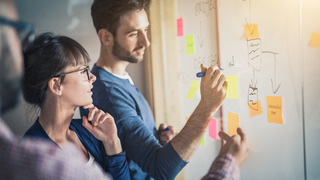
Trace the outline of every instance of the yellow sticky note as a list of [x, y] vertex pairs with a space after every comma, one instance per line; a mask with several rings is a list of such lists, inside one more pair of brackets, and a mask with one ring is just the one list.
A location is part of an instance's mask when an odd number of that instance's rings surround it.
[[186, 41], [187, 55], [193, 55], [194, 53], [194, 37], [193, 35], [190, 35], [186, 36]]
[[310, 46], [315, 47], [320, 47], [320, 33], [312, 32], [310, 43]]
[[228, 84], [226, 94], [226, 98], [231, 99], [238, 99], [238, 83], [237, 76], [235, 75], [227, 75], [226, 78], [226, 80]]
[[200, 145], [205, 146], [206, 146], [206, 140], [205, 136], [203, 136], [201, 141], [200, 144]]
[[280, 96], [267, 96], [267, 114], [268, 122], [270, 123], [283, 124], [282, 113], [282, 97]]
[[231, 137], [232, 136], [237, 134], [237, 129], [239, 126], [239, 115], [234, 113], [228, 112], [228, 133]]
[[260, 37], [258, 29], [258, 25], [256, 24], [246, 24], [245, 27], [245, 32], [246, 38], [247, 40], [252, 39], [260, 38]]
[[251, 117], [259, 115], [263, 113], [261, 106], [261, 104], [259, 100], [255, 102], [250, 102], [248, 106], [249, 107], [250, 115]]
[[190, 83], [190, 87], [189, 91], [187, 95], [187, 99], [193, 99], [197, 90], [199, 86], [199, 82], [197, 81], [191, 81]]

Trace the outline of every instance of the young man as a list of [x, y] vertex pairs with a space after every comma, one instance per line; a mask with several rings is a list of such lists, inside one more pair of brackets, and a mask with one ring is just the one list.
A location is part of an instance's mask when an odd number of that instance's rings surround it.
[[[123, 148], [126, 152], [132, 179], [174, 179], [175, 177], [187, 163], [192, 155], [199, 145], [200, 141], [211, 118], [224, 101], [226, 89], [226, 84], [225, 77], [217, 67], [206, 68], [202, 66], [202, 71], [206, 71], [206, 75], [201, 79], [201, 100], [185, 126], [173, 139], [174, 131], [170, 128], [165, 131], [166, 125], [162, 126], [156, 131], [153, 115], [147, 102], [135, 86], [126, 69], [129, 63], [137, 63], [142, 61], [145, 49], [150, 45], [147, 35], [149, 24], [148, 18], [146, 12], [149, 8], [150, 0], [95, 0], [91, 8], [91, 13], [93, 20], [101, 45], [100, 56], [92, 71], [97, 78], [93, 88], [93, 98], [95, 106], [100, 109], [111, 114], [114, 118], [116, 122], [119, 136]], [[84, 115], [87, 113], [82, 109], [80, 114]], [[157, 134], [161, 135], [158, 141]]]
[[[68, 179], [72, 180], [87, 179], [110, 179], [107, 175], [103, 173], [99, 167], [95, 167], [89, 168], [85, 165], [86, 161], [78, 149], [72, 146], [68, 147], [64, 151], [48, 142], [32, 139], [34, 140], [27, 139], [21, 142], [17, 137], [16, 139], [10, 130], [0, 117], [0, 179], [32, 180], [41, 179]], [[12, 109], [18, 103], [21, 89], [21, 80], [23, 72], [23, 68], [21, 42], [27, 43], [31, 38], [32, 33], [32, 29], [30, 25], [18, 21], [16, 10], [12, 0], [0, 0], [0, 115]], [[20, 36], [20, 41], [17, 32], [24, 34], [28, 36]]]

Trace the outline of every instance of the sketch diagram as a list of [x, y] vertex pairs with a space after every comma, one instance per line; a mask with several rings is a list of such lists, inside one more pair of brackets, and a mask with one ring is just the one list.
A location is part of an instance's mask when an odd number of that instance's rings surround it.
[[253, 74], [250, 84], [249, 82], [248, 93], [248, 97], [247, 102], [250, 108], [251, 108], [256, 111], [259, 111], [259, 107], [257, 102], [259, 101], [258, 92], [259, 92], [258, 83], [258, 79], [256, 79], [256, 73], [258, 73], [261, 71], [263, 58], [262, 59], [262, 54], [271, 54], [274, 60], [273, 76], [271, 79], [271, 85], [273, 94], [277, 93], [281, 85], [281, 83], [278, 84], [277, 79], [277, 57], [278, 53], [277, 52], [267, 51], [263, 51], [262, 48], [262, 40], [260, 37], [258, 29], [256, 24], [251, 24], [251, 0], [249, 0], [249, 23], [245, 17], [246, 27], [245, 25], [246, 30], [246, 34], [248, 53], [248, 65], [252, 70]]

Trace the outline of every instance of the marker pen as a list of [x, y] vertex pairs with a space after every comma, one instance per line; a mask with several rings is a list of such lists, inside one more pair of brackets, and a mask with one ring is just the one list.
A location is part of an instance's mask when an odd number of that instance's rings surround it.
[[[206, 75], [204, 74], [207, 72], [199, 72], [195, 75], [198, 77], [202, 77]], [[222, 68], [218, 68], [222, 71], [225, 69]]]

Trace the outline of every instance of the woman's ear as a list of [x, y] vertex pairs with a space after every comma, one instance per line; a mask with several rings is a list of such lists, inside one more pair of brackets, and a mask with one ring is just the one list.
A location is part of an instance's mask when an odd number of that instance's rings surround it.
[[51, 78], [48, 82], [48, 88], [53, 94], [60, 95], [62, 94], [61, 87], [61, 82], [60, 78]]
[[110, 32], [106, 29], [100, 29], [98, 32], [98, 36], [102, 44], [107, 45], [105, 46], [109, 46], [113, 44], [114, 37], [113, 36], [111, 32]]

